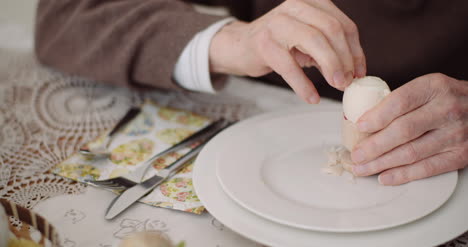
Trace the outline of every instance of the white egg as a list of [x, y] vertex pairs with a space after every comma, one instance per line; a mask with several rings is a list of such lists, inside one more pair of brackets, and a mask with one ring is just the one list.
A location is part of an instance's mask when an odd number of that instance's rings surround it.
[[386, 82], [381, 79], [377, 77], [371, 76], [356, 79], [345, 89], [343, 97], [343, 109], [345, 117], [352, 122], [356, 123], [363, 114], [372, 108], [380, 102], [386, 96], [390, 93], [390, 89]]

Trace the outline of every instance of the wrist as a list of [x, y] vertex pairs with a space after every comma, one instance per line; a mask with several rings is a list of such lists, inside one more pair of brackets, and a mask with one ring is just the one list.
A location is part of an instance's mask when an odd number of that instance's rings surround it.
[[244, 47], [242, 44], [242, 35], [244, 32], [247, 23], [240, 21], [233, 21], [222, 28], [214, 35], [211, 41], [209, 49], [209, 65], [211, 73], [232, 74], [237, 75], [242, 75], [244, 74], [240, 68], [236, 64], [236, 62], [239, 62], [239, 57], [243, 53], [242, 48]]

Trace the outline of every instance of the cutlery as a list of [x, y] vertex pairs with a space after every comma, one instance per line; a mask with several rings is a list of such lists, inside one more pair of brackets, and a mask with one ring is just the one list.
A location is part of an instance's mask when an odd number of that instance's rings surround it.
[[[157, 159], [167, 154], [178, 151], [184, 148], [191, 146], [197, 142], [213, 136], [226, 126], [228, 123], [228, 121], [224, 119], [220, 119], [208, 125], [199, 131], [188, 137], [179, 143], [153, 156], [140, 165], [133, 171], [127, 174], [117, 177], [107, 179], [103, 180], [85, 180], [86, 183], [100, 187], [111, 187], [115, 184], [124, 186], [141, 182], [145, 175], [147, 171]], [[116, 188], [117, 191], [121, 188]]]
[[113, 200], [107, 210], [105, 218], [109, 220], [113, 218], [122, 212], [138, 200], [150, 192], [159, 185], [163, 182], [177, 173], [186, 163], [197, 155], [208, 141], [217, 134], [228, 127], [236, 122], [232, 122], [224, 121], [223, 127], [216, 130], [200, 144], [175, 162], [169, 166], [164, 169], [160, 170], [157, 174], [141, 183], [137, 184], [132, 187], [127, 189], [120, 195]]
[[138, 200], [150, 192], [159, 185], [167, 179], [173, 176], [178, 171], [200, 152], [204, 145], [204, 143], [199, 145], [195, 148], [172, 164], [168, 167], [162, 170], [158, 171], [158, 173], [152, 177], [126, 190], [112, 201], [106, 213], [105, 218], [109, 220], [113, 218], [118, 215]]
[[79, 153], [85, 156], [92, 157], [107, 157], [109, 154], [108, 148], [112, 140], [116, 133], [129, 122], [135, 118], [141, 111], [141, 109], [140, 108], [132, 107], [127, 112], [106, 136], [102, 144], [97, 147], [84, 147], [80, 148]]

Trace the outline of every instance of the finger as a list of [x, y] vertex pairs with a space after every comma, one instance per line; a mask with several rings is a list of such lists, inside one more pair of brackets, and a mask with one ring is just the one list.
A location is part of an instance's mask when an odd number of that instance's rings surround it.
[[353, 166], [353, 174], [360, 176], [370, 176], [392, 168], [415, 163], [421, 160], [439, 153], [444, 150], [445, 150], [446, 144], [449, 140], [448, 135], [440, 129], [431, 131], [412, 141], [402, 145], [365, 164]]
[[399, 167], [388, 170], [379, 175], [378, 179], [380, 184], [387, 185], [398, 185], [410, 182], [416, 180], [425, 178], [460, 169], [464, 167], [463, 160], [459, 158], [457, 158], [457, 154], [453, 152], [445, 152], [430, 157], [422, 160], [413, 164]]
[[361, 116], [357, 123], [358, 129], [362, 132], [372, 133], [380, 130], [388, 126], [393, 121], [399, 117], [429, 102], [433, 95], [433, 90], [427, 86], [427, 79], [424, 77], [419, 77], [414, 80], [409, 82], [392, 92], [387, 96], [376, 106]]
[[343, 65], [344, 71], [344, 78], [333, 78], [339, 89], [344, 90], [345, 87], [350, 84], [354, 76], [354, 62], [343, 27], [339, 20], [323, 11], [304, 2], [300, 1], [295, 1], [284, 11], [289, 15], [306, 24], [316, 28], [323, 33], [337, 54]]
[[370, 161], [393, 149], [418, 137], [429, 131], [438, 127], [445, 119], [438, 117], [442, 114], [438, 114], [431, 105], [425, 105], [417, 109], [396, 119], [384, 129], [374, 134], [357, 144], [351, 155], [353, 161], [357, 164], [362, 164]]
[[294, 47], [313, 58], [319, 66], [329, 84], [338, 87], [334, 80], [335, 77], [339, 77], [344, 78], [343, 67], [335, 51], [331, 46], [326, 38], [320, 31], [301, 22], [292, 17], [280, 13], [271, 24], [270, 30], [275, 40], [289, 50]]
[[315, 104], [319, 102], [320, 98], [318, 93], [313, 84], [304, 73], [302, 69], [290, 53], [290, 52], [282, 47], [272, 39], [268, 33], [264, 33], [260, 39], [258, 48], [262, 57], [269, 67], [280, 75], [291, 87], [299, 97], [309, 103]]
[[299, 65], [304, 68], [305, 67], [309, 67], [318, 66], [314, 59], [298, 50], [295, 48], [293, 48], [290, 52]]
[[331, 1], [315, 0], [305, 0], [318, 8], [320, 8], [336, 18], [341, 22], [346, 36], [351, 53], [353, 57], [354, 71], [354, 75], [357, 77], [364, 77], [367, 71], [366, 60], [359, 38], [359, 33], [356, 24]]

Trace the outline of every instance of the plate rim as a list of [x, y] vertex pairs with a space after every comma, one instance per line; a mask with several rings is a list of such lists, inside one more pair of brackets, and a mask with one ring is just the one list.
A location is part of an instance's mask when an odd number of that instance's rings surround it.
[[[285, 242], [277, 236], [286, 236], [288, 246], [291, 240], [296, 242], [295, 246], [310, 246], [310, 241], [320, 242], [329, 246], [342, 246], [344, 242], [349, 246], [375, 246], [376, 240], [391, 236], [386, 242], [377, 242], [382, 246], [394, 246], [398, 244], [409, 244], [421, 246], [442, 244], [459, 236], [468, 230], [468, 221], [464, 220], [456, 213], [464, 210], [468, 205], [468, 198], [463, 197], [463, 193], [468, 193], [468, 181], [464, 182], [462, 178], [449, 200], [436, 211], [422, 219], [397, 227], [383, 230], [361, 233], [327, 233], [304, 230], [290, 227], [282, 226], [262, 218], [242, 208], [229, 198], [223, 191], [215, 176], [214, 165], [209, 163], [213, 161], [211, 153], [216, 154], [216, 140], [222, 138], [224, 133], [220, 133], [205, 146], [195, 162], [193, 177], [194, 187], [200, 199], [210, 213], [214, 217], [226, 226], [242, 236], [261, 243], [273, 246], [284, 246]], [[299, 235], [306, 232], [307, 239], [301, 242], [293, 235]], [[458, 173], [458, 177], [468, 179], [468, 171]], [[249, 226], [245, 221], [255, 224], [263, 225], [263, 228]], [[250, 118], [244, 121], [251, 121], [263, 115]], [[291, 108], [288, 112], [295, 112], [298, 108]], [[212, 196], [220, 196], [223, 200]], [[307, 107], [300, 107], [301, 111]], [[277, 232], [279, 227], [282, 232]], [[430, 234], [431, 231], [438, 234]], [[226, 211], [226, 208], [233, 211]], [[450, 227], [441, 227], [446, 225]], [[425, 238], [422, 236], [430, 236]]]
[[[216, 176], [220, 185], [224, 192], [236, 203], [245, 209], [259, 216], [276, 223], [307, 230], [311, 230], [325, 232], [364, 232], [380, 230], [399, 226], [422, 218], [430, 214], [440, 208], [450, 197], [453, 193], [457, 185], [458, 181], [457, 171], [441, 175], [447, 177], [442, 183], [448, 180], [452, 183], [446, 189], [446, 193], [436, 199], [436, 205], [427, 208], [420, 214], [408, 217], [403, 217], [398, 221], [385, 224], [381, 223], [376, 226], [368, 226], [364, 223], [360, 226], [351, 226], [351, 223], [345, 226], [326, 226], [318, 224], [312, 225], [307, 225], [299, 219], [294, 220], [283, 218], [290, 213], [282, 212], [283, 216], [279, 216], [273, 215], [273, 212], [264, 212], [269, 206], [262, 203], [255, 205], [248, 203], [242, 195], [242, 189], [229, 187], [234, 183], [230, 177], [226, 177], [226, 169], [223, 169], [219, 159], [216, 159]], [[245, 124], [234, 126], [226, 131], [226, 135], [230, 134], [231, 136], [240, 137], [242, 138], [241, 134], [247, 130], [252, 129], [255, 124], [262, 124], [266, 120], [271, 121], [294, 117], [301, 117], [312, 113], [308, 110], [300, 110], [294, 113], [286, 112], [280, 115], [268, 113], [258, 116], [262, 118], [252, 118], [255, 120]], [[218, 145], [223, 146], [230, 145], [230, 141], [225, 140], [222, 144], [219, 140]], [[329, 114], [338, 114], [338, 111], [318, 111]], [[256, 172], [257, 171], [251, 171], [246, 175], [246, 179]], [[260, 186], [259, 190], [265, 192], [261, 183], [257, 183], [257, 186]], [[353, 214], [349, 212], [344, 212], [352, 218]], [[230, 175], [233, 171], [233, 167], [229, 167]], [[224, 147], [221, 152], [225, 154], [226, 150]], [[410, 191], [414, 196], [415, 191]], [[253, 169], [257, 168], [261, 169], [261, 165]], [[416, 184], [420, 187], [425, 185]], [[248, 181], [252, 182], [250, 177]], [[342, 217], [341, 213], [338, 218]], [[379, 213], [381, 209], [377, 209]], [[228, 180], [223, 181], [223, 178]], [[283, 202], [280, 199], [279, 203]]]

